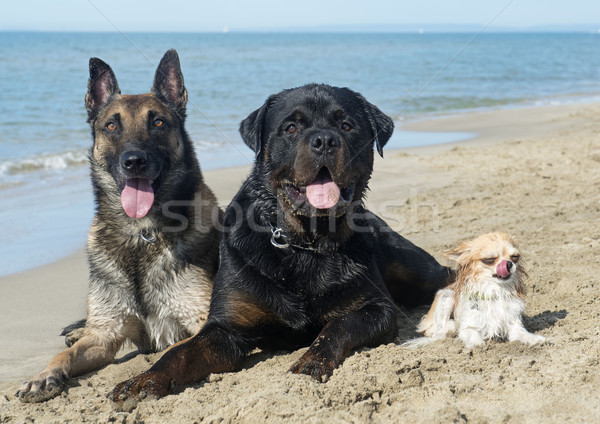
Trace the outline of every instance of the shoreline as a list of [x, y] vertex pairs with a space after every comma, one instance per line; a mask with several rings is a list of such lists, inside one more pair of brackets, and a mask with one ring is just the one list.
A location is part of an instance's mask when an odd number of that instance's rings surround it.
[[[399, 129], [413, 131], [478, 133], [472, 138], [452, 143], [385, 151], [383, 159], [377, 157], [366, 205], [403, 235], [445, 264], [440, 252], [460, 241], [488, 231], [501, 230], [514, 234], [521, 245], [530, 276], [526, 326], [550, 340], [548, 344], [531, 348], [515, 343], [490, 342], [484, 347], [466, 350], [458, 340], [448, 339], [421, 350], [407, 350], [397, 344], [414, 336], [414, 325], [425, 310], [406, 311], [396, 343], [353, 353], [324, 385], [284, 372], [303, 351], [256, 355], [260, 362], [250, 358], [239, 373], [219, 374], [176, 395], [142, 404], [129, 417], [156, 423], [168, 419], [185, 421], [202, 416], [229, 420], [241, 417], [245, 420], [304, 422], [316, 417], [321, 421], [430, 422], [434, 420], [449, 421], [462, 416], [477, 422], [591, 422], [600, 418], [600, 376], [597, 371], [600, 354], [599, 320], [597, 310], [600, 294], [595, 271], [600, 264], [600, 232], [591, 225], [600, 218], [600, 142], [596, 117], [600, 112], [600, 103], [488, 111], [402, 125]], [[103, 396], [118, 382], [147, 369], [161, 354], [141, 355], [75, 379], [64, 396], [36, 406], [20, 404], [13, 396], [20, 381], [41, 370], [64, 345], [59, 329], [85, 316], [87, 268], [82, 250], [47, 266], [0, 278], [0, 347], [0, 395], [0, 415], [45, 421], [86, 418], [102, 421], [130, 415], [114, 412]], [[203, 171], [206, 182], [222, 204], [227, 204], [247, 174], [249, 166]]]
[[[584, 95], [566, 95], [562, 98], [570, 99], [566, 103], [552, 104], [552, 96], [544, 100], [539, 99], [534, 102], [547, 101], [551, 104], [536, 105], [520, 104], [507, 105], [502, 107], [477, 109], [464, 112], [455, 112], [400, 121], [395, 121], [396, 129], [384, 151], [386, 156], [395, 151], [406, 152], [425, 152], [462, 143], [486, 143], [498, 141], [502, 138], [496, 134], [524, 137], [537, 131], [528, 129], [527, 123], [536, 116], [551, 117], [560, 116], [563, 110], [575, 110], [598, 103], [598, 95], [591, 93]], [[67, 199], [71, 215], [69, 220], [64, 217], [65, 208], [57, 204], [50, 204], [50, 211], [36, 211], [34, 219], [26, 221], [36, 223], [30, 227], [25, 227], [26, 236], [21, 239], [13, 229], [24, 227], [15, 214], [9, 216], [8, 211], [0, 212], [0, 217], [13, 223], [5, 236], [10, 242], [0, 248], [3, 258], [10, 257], [12, 252], [26, 251], [31, 243], [49, 246], [59, 234], [71, 247], [62, 250], [58, 255], [50, 249], [40, 247], [35, 252], [38, 261], [31, 266], [23, 265], [28, 258], [19, 257], [3, 264], [10, 270], [8, 273], [0, 272], [0, 278], [16, 275], [50, 264], [69, 256], [83, 248], [94, 209], [87, 164], [63, 177], [59, 175], [51, 175], [49, 184], [56, 186], [57, 181], [61, 181], [59, 198]], [[229, 145], [228, 150], [238, 152], [240, 156], [234, 165], [222, 167], [222, 160], [217, 160], [217, 167], [213, 168], [215, 160], [202, 161], [202, 151], [198, 153], [203, 174], [210, 187], [216, 187], [213, 191], [223, 191], [226, 195], [217, 197], [222, 207], [226, 207], [236, 190], [229, 190], [221, 178], [230, 181], [229, 172], [239, 176], [242, 170], [249, 170], [251, 164], [239, 165], [248, 157], [239, 151], [247, 148], [243, 144], [239, 146]], [[473, 123], [473, 118], [481, 117], [480, 121], [485, 123], [505, 114], [517, 117], [509, 133], [506, 128]], [[15, 199], [21, 209], [30, 206], [33, 200], [28, 197]], [[63, 180], [77, 181], [74, 192], [68, 193], [68, 186]], [[19, 191], [20, 187], [8, 187], [8, 190]], [[80, 230], [73, 232], [73, 224]], [[221, 177], [211, 178], [212, 173]], [[60, 231], [53, 224], [58, 222]], [[411, 136], [413, 141], [404, 141]], [[239, 180], [238, 188], [245, 175]], [[80, 181], [85, 172], [84, 182]], [[516, 111], [523, 112], [517, 116]], [[14, 246], [10, 240], [17, 242]], [[209, 156], [214, 157], [213, 151]]]
[[[10, 209], [0, 210], [0, 220], [5, 223], [11, 223], [4, 228], [3, 235], [7, 243], [0, 245], [0, 278], [25, 272], [51, 263], [70, 255], [84, 246], [87, 234], [94, 212], [93, 199], [88, 167], [81, 166], [77, 169], [68, 169], [64, 176], [57, 174], [42, 178], [42, 188], [25, 187], [9, 187], [0, 193], [10, 205]], [[218, 197], [222, 208], [226, 207], [249, 171], [251, 164], [240, 164], [247, 159], [240, 154], [238, 158], [233, 160], [234, 165], [212, 167], [213, 163], [202, 162], [202, 152], [200, 152], [200, 164], [204, 176], [213, 191], [225, 194]], [[471, 135], [457, 132], [440, 132], [408, 131], [399, 129], [388, 143], [388, 152], [405, 149], [411, 147], [399, 147], [409, 138], [413, 144], [424, 146], [451, 143]], [[17, 211], [29, 209], [37, 203], [46, 205], [43, 209], [34, 210], [20, 215]], [[245, 145], [234, 147], [230, 144], [227, 150], [239, 152], [242, 148], [250, 151]], [[54, 247], [59, 237], [62, 245], [58, 250]], [[20, 252], [29, 252], [27, 257]]]

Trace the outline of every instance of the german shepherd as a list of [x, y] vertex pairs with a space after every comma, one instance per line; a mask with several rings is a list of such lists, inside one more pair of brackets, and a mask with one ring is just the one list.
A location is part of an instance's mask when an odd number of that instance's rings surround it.
[[190, 140], [184, 128], [187, 95], [176, 50], [170, 50], [165, 53], [156, 71], [151, 93], [136, 95], [121, 95], [113, 70], [100, 59], [92, 58], [89, 63], [90, 75], [85, 103], [94, 141], [89, 156], [96, 207], [96, 213], [88, 236], [87, 247], [90, 274], [87, 317], [83, 328], [77, 329], [67, 335], [68, 349], [57, 355], [43, 371], [21, 386], [16, 395], [24, 402], [37, 402], [49, 399], [59, 394], [69, 378], [97, 369], [113, 361], [115, 354], [125, 341], [132, 341], [142, 353], [159, 351], [198, 332], [206, 322], [213, 282], [218, 266], [218, 246], [221, 235], [218, 223], [223, 218], [215, 196], [205, 184]]
[[257, 153], [254, 168], [225, 213], [220, 265], [215, 281], [208, 321], [198, 335], [168, 351], [149, 371], [116, 386], [110, 396], [118, 408], [131, 409], [140, 399], [164, 396], [189, 384], [200, 381], [212, 373], [232, 371], [239, 368], [245, 356], [255, 348], [290, 349], [311, 345], [302, 357], [290, 368], [290, 372], [310, 375], [319, 381], [328, 379], [352, 349], [391, 342], [397, 334], [397, 302], [408, 306], [430, 303], [437, 290], [452, 281], [454, 272], [438, 263], [433, 257], [392, 230], [386, 223], [364, 207], [363, 201], [373, 167], [374, 145], [380, 153], [393, 132], [393, 121], [357, 92], [317, 83], [276, 93], [243, 121], [240, 128], [243, 140]]

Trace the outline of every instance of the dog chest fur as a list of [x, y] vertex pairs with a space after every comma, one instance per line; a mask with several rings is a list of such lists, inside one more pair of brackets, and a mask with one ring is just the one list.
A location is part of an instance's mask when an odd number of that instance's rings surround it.
[[17, 396], [24, 402], [37, 402], [49, 399], [59, 394], [69, 378], [98, 369], [111, 362], [124, 342], [131, 341], [143, 352], [160, 350], [199, 331], [207, 317], [213, 280], [218, 264], [219, 229], [215, 225], [223, 217], [214, 195], [204, 183], [192, 143], [184, 128], [187, 95], [176, 50], [168, 50], [157, 67], [151, 91], [144, 94], [122, 95], [114, 73], [108, 64], [97, 58], [90, 59], [88, 87], [85, 102], [94, 142], [89, 155], [96, 210], [87, 245], [90, 276], [87, 319], [67, 327], [65, 334], [68, 348], [55, 356], [45, 369], [21, 386]]
[[[124, 238], [120, 247], [121, 253], [116, 255], [112, 253], [99, 254], [103, 247], [95, 246], [96, 240], [92, 232], [88, 241], [88, 248], [92, 248], [95, 253], [90, 259], [90, 267], [94, 269], [91, 275], [88, 318], [94, 327], [104, 327], [107, 321], [113, 321], [118, 326], [130, 327], [135, 330], [125, 335], [142, 349], [152, 351], [161, 350], [174, 343], [199, 331], [206, 318], [210, 300], [209, 277], [204, 269], [191, 265], [181, 268], [181, 262], [174, 254], [173, 249], [160, 243], [144, 246], [145, 242], [138, 237]], [[151, 263], [138, 261], [135, 254], [144, 248], [152, 249], [155, 260]], [[141, 326], [146, 337], [136, 334]]]
[[461, 299], [458, 303], [455, 312], [455, 317], [458, 324], [458, 329], [472, 328], [478, 331], [484, 339], [499, 337], [507, 337], [511, 327], [516, 322], [520, 322], [525, 306], [524, 300], [513, 295], [514, 291], [501, 286], [494, 281], [488, 281], [484, 284], [480, 284], [475, 288], [467, 288], [461, 294]]

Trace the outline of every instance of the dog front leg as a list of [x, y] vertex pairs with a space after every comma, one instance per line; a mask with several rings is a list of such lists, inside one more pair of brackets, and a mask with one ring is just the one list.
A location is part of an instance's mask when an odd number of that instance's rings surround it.
[[417, 331], [423, 333], [424, 336], [437, 339], [446, 337], [447, 333], [455, 329], [455, 323], [451, 318], [454, 310], [455, 302], [455, 293], [451, 285], [449, 288], [439, 290], [436, 295], [433, 303], [429, 311], [423, 318], [417, 328]]
[[22, 385], [15, 395], [23, 402], [41, 402], [53, 398], [61, 393], [68, 379], [100, 368], [112, 362], [120, 343], [104, 339], [98, 336], [86, 335], [77, 341], [69, 348], [55, 356], [44, 370]]
[[186, 385], [201, 381], [206, 378], [212, 373], [226, 372], [235, 370], [248, 351], [247, 344], [241, 336], [214, 323], [209, 323], [194, 337], [171, 348], [146, 372], [117, 385], [109, 395], [118, 410], [131, 411], [136, 407], [139, 401], [146, 398], [150, 399], [163, 397]]
[[485, 341], [480, 332], [476, 329], [468, 327], [464, 327], [459, 330], [458, 335], [461, 340], [462, 340], [466, 347], [470, 349], [476, 346], [484, 345]]
[[536, 344], [545, 342], [546, 339], [543, 336], [531, 333], [526, 330], [520, 321], [511, 324], [508, 333], [508, 341], [517, 341], [531, 346]]
[[367, 306], [343, 316], [334, 319], [328, 322], [304, 355], [290, 368], [290, 372], [306, 374], [320, 381], [326, 381], [332, 374], [334, 369], [338, 367], [351, 350], [363, 346], [372, 346], [392, 341], [396, 331], [396, 317], [393, 305], [383, 305], [379, 304]]

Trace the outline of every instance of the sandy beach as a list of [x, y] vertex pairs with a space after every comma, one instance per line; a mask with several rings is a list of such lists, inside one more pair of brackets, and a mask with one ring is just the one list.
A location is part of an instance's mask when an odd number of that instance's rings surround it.
[[[160, 400], [143, 402], [132, 413], [115, 412], [105, 395], [119, 382], [146, 370], [160, 355], [128, 355], [103, 369], [71, 380], [64, 394], [43, 404], [21, 404], [13, 395], [22, 381], [42, 370], [50, 359], [64, 347], [64, 339], [58, 335], [64, 326], [84, 317], [87, 288], [87, 266], [83, 250], [53, 264], [0, 279], [0, 423], [44, 422], [203, 423], [413, 423], [457, 422], [482, 423], [588, 423], [600, 421], [600, 226], [600, 104], [581, 104], [522, 109], [497, 110], [413, 123], [402, 128], [413, 131], [457, 131], [478, 134], [470, 140], [444, 145], [389, 152], [376, 162], [367, 205], [399, 232], [446, 264], [441, 252], [462, 240], [497, 229], [514, 235], [519, 243], [531, 277], [525, 323], [528, 329], [549, 339], [547, 343], [534, 347], [495, 341], [467, 350], [458, 339], [447, 339], [422, 349], [410, 350], [400, 344], [415, 336], [415, 327], [427, 307], [405, 311], [395, 343], [353, 352], [326, 383], [285, 372], [305, 350], [272, 354], [254, 352], [245, 362], [241, 372], [211, 375], [207, 381]], [[225, 206], [239, 187], [249, 167], [205, 172], [205, 179]]]

